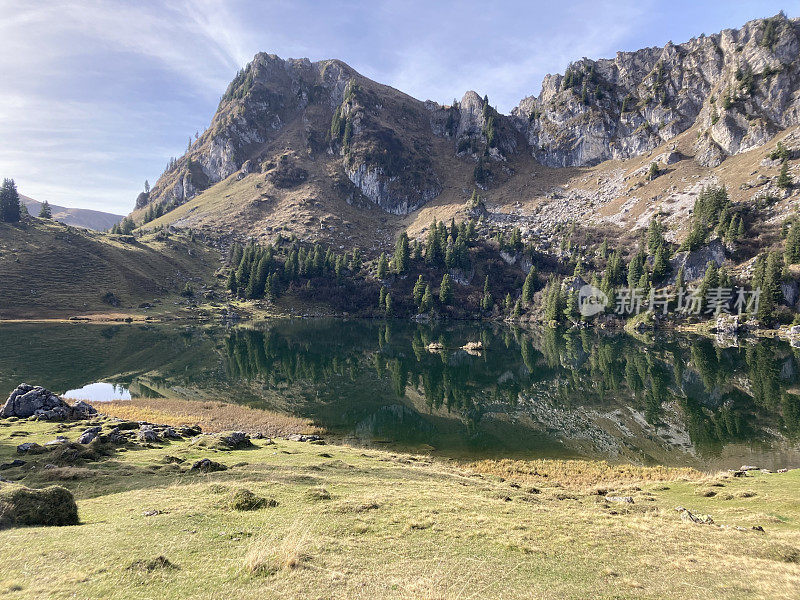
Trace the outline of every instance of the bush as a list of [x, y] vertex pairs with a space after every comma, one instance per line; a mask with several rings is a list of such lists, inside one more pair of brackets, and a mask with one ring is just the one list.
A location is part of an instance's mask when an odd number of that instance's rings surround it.
[[41, 489], [33, 489], [18, 485], [4, 484], [0, 491], [0, 528], [26, 526], [56, 526], [77, 525], [79, 521], [77, 506], [71, 491], [59, 486], [52, 486]]

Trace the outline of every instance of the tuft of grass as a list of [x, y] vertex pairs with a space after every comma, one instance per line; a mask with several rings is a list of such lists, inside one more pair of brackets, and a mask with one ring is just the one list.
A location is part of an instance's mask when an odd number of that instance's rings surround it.
[[243, 488], [231, 492], [226, 498], [224, 504], [226, 509], [240, 511], [250, 511], [257, 510], [268, 507], [274, 507], [278, 505], [276, 500], [258, 496], [248, 489]]
[[307, 490], [305, 494], [308, 499], [314, 501], [329, 500], [331, 499], [331, 495], [325, 488], [320, 486], [321, 487], [314, 487]]
[[52, 486], [41, 489], [34, 489], [14, 484], [3, 484], [0, 488], [0, 528], [38, 525], [53, 526], [77, 525], [79, 521], [77, 505], [72, 493], [68, 490], [59, 486]]
[[296, 522], [289, 529], [282, 539], [276, 540], [270, 537], [261, 537], [252, 541], [244, 558], [244, 564], [246, 571], [253, 575], [262, 576], [269, 576], [274, 575], [283, 570], [292, 570], [303, 566], [310, 558], [309, 550], [310, 544], [310, 538], [308, 528], [301, 523]]
[[173, 570], [179, 568], [166, 558], [166, 557], [162, 555], [152, 559], [133, 561], [127, 568], [126, 570], [148, 572], [152, 572], [162, 570]]

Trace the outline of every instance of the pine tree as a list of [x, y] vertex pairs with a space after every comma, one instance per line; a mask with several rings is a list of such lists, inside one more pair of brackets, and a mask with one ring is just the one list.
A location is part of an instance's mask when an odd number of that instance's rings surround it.
[[390, 318], [393, 314], [393, 306], [391, 294], [387, 292], [385, 299], [385, 316]]
[[487, 311], [491, 310], [493, 306], [493, 299], [490, 290], [489, 279], [488, 274], [485, 279], [484, 289], [483, 296], [481, 302], [481, 306], [482, 310]]
[[394, 267], [399, 274], [405, 273], [408, 268], [410, 255], [409, 246], [409, 239], [407, 233], [403, 231], [397, 241], [393, 261], [394, 259]]
[[785, 259], [787, 264], [795, 264], [800, 262], [800, 223], [797, 219], [793, 220], [786, 239]]
[[504, 307], [506, 311], [506, 312], [510, 312], [514, 306], [514, 302], [510, 292], [508, 292], [505, 299], [504, 303]]
[[16, 185], [13, 179], [4, 179], [0, 191], [0, 221], [7, 222], [16, 222], [20, 221], [21, 215], [20, 200]]
[[652, 181], [659, 176], [660, 170], [656, 162], [651, 163], [647, 173], [647, 179]]
[[46, 199], [42, 204], [40, 209], [39, 216], [41, 218], [48, 219], [52, 219], [52, 211], [50, 205]]
[[644, 271], [644, 255], [640, 250], [632, 259], [628, 266], [627, 282], [629, 288], [636, 288]]
[[445, 273], [441, 281], [439, 297], [440, 301], [443, 305], [448, 305], [452, 301], [453, 295], [453, 289], [450, 274]]
[[552, 278], [545, 291], [545, 298], [544, 317], [546, 321], [559, 323], [562, 320], [564, 304], [561, 289], [561, 280]]
[[413, 291], [413, 296], [415, 305], [419, 306], [425, 291], [425, 283], [423, 280], [423, 276], [419, 274], [417, 281], [414, 286]]
[[235, 270], [231, 267], [228, 278], [226, 287], [230, 291], [235, 294], [237, 290], [237, 282]]
[[419, 309], [420, 313], [424, 313], [431, 309], [433, 301], [433, 299], [430, 286], [426, 283], [424, 292], [420, 302]]
[[523, 303], [528, 304], [532, 302], [535, 290], [536, 276], [536, 267], [532, 265], [525, 279], [522, 290], [522, 295], [521, 299]]
[[652, 278], [654, 282], [660, 282], [667, 276], [670, 266], [666, 256], [666, 250], [663, 245], [658, 247], [654, 258]]
[[387, 259], [386, 254], [382, 252], [379, 258], [377, 269], [377, 278], [381, 279], [385, 278], [387, 271], [388, 267], [388, 263]]
[[380, 309], [384, 309], [386, 303], [387, 289], [385, 286], [381, 286], [379, 293], [379, 301], [378, 305]]
[[783, 161], [779, 175], [777, 179], [776, 184], [779, 188], [788, 189], [792, 187], [793, 183], [791, 177], [788, 173], [788, 161]]
[[521, 300], [518, 299], [515, 304], [513, 312], [513, 316], [516, 317], [520, 317], [522, 313], [522, 305]]

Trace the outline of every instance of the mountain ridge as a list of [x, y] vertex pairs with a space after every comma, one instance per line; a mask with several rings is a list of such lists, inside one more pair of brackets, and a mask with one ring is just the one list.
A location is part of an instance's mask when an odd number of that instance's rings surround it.
[[[662, 190], [636, 170], [643, 159], [661, 164], [681, 182], [688, 176], [714, 178], [726, 159], [767, 145], [800, 123], [800, 20], [780, 15], [686, 42], [619, 53], [614, 59], [578, 60], [565, 73], [545, 76], [539, 96], [528, 96], [508, 115], [501, 114], [475, 92], [468, 91], [458, 103], [449, 106], [415, 99], [389, 86], [372, 81], [339, 60], [281, 59], [274, 54], [260, 53], [231, 81], [209, 126], [182, 157], [173, 161], [147, 196], [141, 195], [133, 218], [143, 220], [148, 205], [164, 206], [154, 224], [203, 229], [211, 233], [270, 239], [280, 231], [330, 243], [357, 243], [378, 248], [390, 244], [398, 229], [421, 233], [432, 218], [464, 217], [466, 202], [475, 188], [502, 213], [513, 213], [516, 203], [529, 215], [519, 221], [525, 232], [571, 219], [570, 211], [559, 210], [559, 221], [540, 219], [567, 188], [572, 212], [617, 225], [624, 215], [605, 212], [603, 207], [638, 202], [633, 214], [661, 211], [670, 193], [685, 193], [691, 186], [673, 183], [673, 189]], [[618, 184], [585, 186], [587, 170], [599, 180], [621, 179]], [[630, 168], [619, 178], [613, 173], [621, 159]], [[637, 178], [632, 189], [623, 183]], [[756, 170], [762, 158], [753, 157]]]
[[[59, 222], [69, 225], [99, 231], [104, 231], [108, 230], [115, 224], [120, 222], [125, 216], [91, 209], [72, 208], [49, 204], [52, 212], [52, 219]], [[39, 201], [24, 195], [20, 195], [20, 200], [27, 208], [32, 215], [37, 216], [43, 203]]]

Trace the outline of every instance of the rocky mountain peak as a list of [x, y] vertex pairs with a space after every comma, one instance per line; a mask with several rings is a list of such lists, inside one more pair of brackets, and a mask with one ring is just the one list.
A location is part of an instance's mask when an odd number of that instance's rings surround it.
[[[610, 159], [627, 159], [645, 154], [691, 129], [696, 130], [695, 159], [708, 168], [719, 164], [725, 157], [763, 144], [778, 132], [800, 122], [800, 21], [780, 15], [712, 35], [702, 35], [687, 42], [618, 53], [613, 59], [578, 59], [562, 74], [546, 75], [539, 95], [526, 97], [508, 116], [498, 113], [486, 98], [471, 90], [451, 106], [419, 101], [392, 88], [367, 79], [339, 60], [282, 59], [274, 54], [260, 53], [231, 81], [207, 130], [163, 174], [146, 200], [170, 208], [183, 203], [224, 179], [262, 173], [281, 183], [274, 193], [303, 190], [314, 178], [271, 174], [289, 151], [292, 157], [291, 174], [319, 172], [327, 182], [325, 190], [349, 202], [360, 196], [391, 214], [409, 214], [445, 190], [453, 159], [469, 164], [473, 177], [458, 184], [460, 190], [496, 185], [515, 172], [509, 162], [525, 156], [550, 167], [588, 166]], [[322, 193], [318, 185], [308, 195]]]

